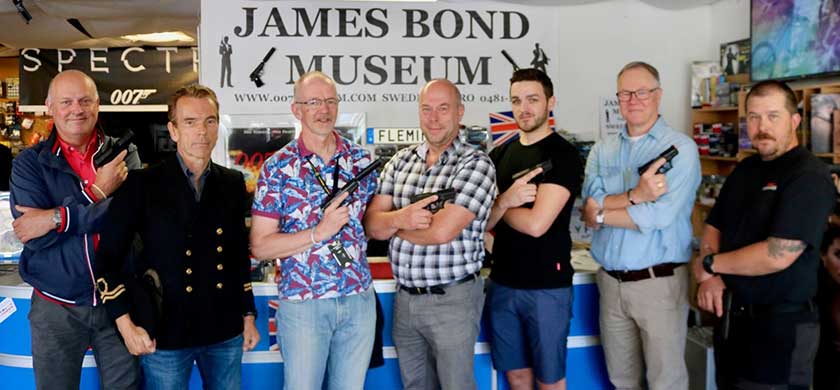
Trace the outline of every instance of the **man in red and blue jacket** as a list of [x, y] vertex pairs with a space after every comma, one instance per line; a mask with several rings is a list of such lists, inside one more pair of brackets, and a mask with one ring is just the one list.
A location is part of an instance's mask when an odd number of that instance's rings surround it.
[[36, 386], [40, 389], [78, 388], [84, 355], [89, 346], [93, 348], [102, 386], [108, 389], [133, 389], [139, 384], [137, 362], [128, 352], [118, 336], [97, 295], [93, 273], [95, 248], [98, 244], [100, 229], [110, 203], [109, 196], [125, 181], [129, 169], [140, 169], [140, 160], [133, 145], [99, 168], [94, 167], [94, 156], [112, 148], [115, 140], [106, 136], [97, 126], [99, 100], [95, 82], [81, 71], [69, 70], [58, 74], [51, 82], [46, 104], [56, 126], [48, 139], [20, 153], [13, 163], [10, 185], [15, 234], [25, 245], [20, 260], [20, 275], [34, 289], [29, 315]]

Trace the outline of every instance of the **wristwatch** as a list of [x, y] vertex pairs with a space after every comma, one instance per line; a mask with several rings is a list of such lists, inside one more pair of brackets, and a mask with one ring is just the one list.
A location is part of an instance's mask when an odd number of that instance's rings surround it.
[[61, 221], [62, 223], [61, 216], [61, 212], [60, 208], [54, 208], [53, 211], [52, 220], [54, 224], [54, 228], [57, 229], [61, 226]]
[[596, 214], [595, 219], [596, 223], [600, 226], [602, 226], [604, 224], [605, 220], [604, 210], [602, 209], [600, 209]]
[[631, 192], [633, 188], [629, 189], [628, 189], [626, 193], [627, 195], [628, 200], [631, 205], [635, 205], [637, 204], [633, 199], [631, 195]]
[[708, 273], [712, 275], [716, 275], [712, 268], [714, 261], [714, 255], [716, 254], [708, 254], [703, 258], [702, 263], [703, 269]]

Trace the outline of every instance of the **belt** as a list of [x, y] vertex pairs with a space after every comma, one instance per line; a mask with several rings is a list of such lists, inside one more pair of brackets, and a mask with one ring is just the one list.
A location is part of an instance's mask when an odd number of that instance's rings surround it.
[[467, 276], [461, 279], [445, 283], [427, 287], [411, 287], [400, 285], [400, 289], [407, 292], [412, 295], [419, 295], [428, 294], [441, 295], [445, 294], [445, 288], [461, 284], [475, 279], [478, 277], [478, 273], [474, 273]]
[[642, 270], [620, 271], [613, 271], [605, 270], [606, 273], [621, 282], [630, 282], [644, 280], [656, 277], [660, 277], [673, 276], [675, 269], [685, 264], [686, 263], [663, 263]]
[[733, 305], [732, 312], [737, 314], [744, 313], [749, 315], [764, 314], [778, 314], [789, 313], [812, 312], [817, 308], [814, 303], [810, 301], [807, 302], [799, 303], [760, 304], [755, 304]]

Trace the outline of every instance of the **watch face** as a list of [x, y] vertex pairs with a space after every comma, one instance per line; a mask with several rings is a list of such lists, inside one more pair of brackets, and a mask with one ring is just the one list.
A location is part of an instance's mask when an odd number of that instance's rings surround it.
[[713, 255], [708, 255], [703, 258], [703, 267], [705, 271], [709, 273], [713, 273], [712, 269], [713, 259]]

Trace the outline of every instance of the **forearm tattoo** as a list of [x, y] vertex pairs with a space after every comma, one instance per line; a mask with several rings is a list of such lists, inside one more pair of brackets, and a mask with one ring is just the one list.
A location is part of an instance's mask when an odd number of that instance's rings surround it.
[[797, 257], [806, 247], [805, 243], [800, 240], [793, 240], [770, 237], [768, 240], [768, 255], [774, 259], [781, 259], [790, 254], [795, 254]]

